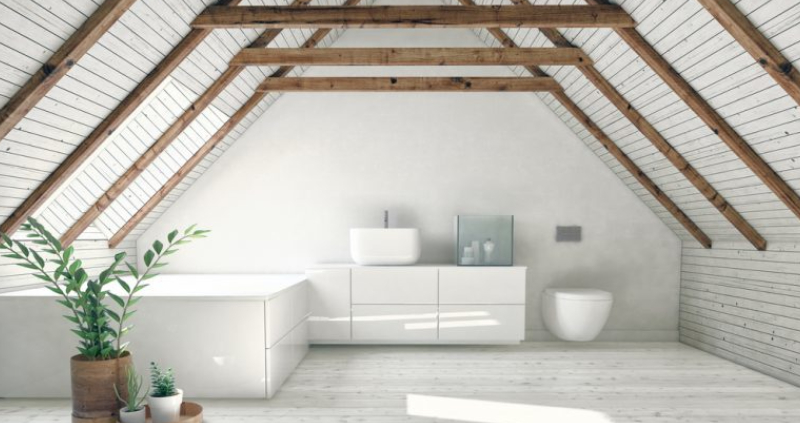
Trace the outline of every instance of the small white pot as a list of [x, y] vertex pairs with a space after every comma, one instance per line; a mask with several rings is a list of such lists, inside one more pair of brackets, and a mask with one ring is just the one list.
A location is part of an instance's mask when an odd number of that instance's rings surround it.
[[148, 396], [148, 403], [150, 410], [153, 423], [172, 423], [179, 420], [181, 405], [183, 401], [183, 390], [177, 389], [178, 394], [168, 397], [156, 397]]
[[140, 410], [131, 412], [124, 408], [120, 409], [119, 418], [121, 423], [146, 423], [146, 410], [143, 405]]

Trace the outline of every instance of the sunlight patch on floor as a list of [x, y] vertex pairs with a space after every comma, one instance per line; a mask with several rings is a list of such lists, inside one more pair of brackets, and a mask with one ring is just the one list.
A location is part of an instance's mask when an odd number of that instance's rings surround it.
[[604, 413], [591, 410], [510, 403], [410, 394], [407, 398], [407, 415], [466, 422], [485, 423], [613, 423], [611, 417]]

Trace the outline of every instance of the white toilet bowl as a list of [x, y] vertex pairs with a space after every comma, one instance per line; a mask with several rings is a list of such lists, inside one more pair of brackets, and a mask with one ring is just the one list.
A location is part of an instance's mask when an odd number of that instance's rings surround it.
[[559, 339], [567, 341], [590, 341], [596, 338], [602, 330], [608, 319], [613, 301], [613, 296], [609, 292], [593, 289], [545, 289], [543, 296], [543, 317], [546, 328]]

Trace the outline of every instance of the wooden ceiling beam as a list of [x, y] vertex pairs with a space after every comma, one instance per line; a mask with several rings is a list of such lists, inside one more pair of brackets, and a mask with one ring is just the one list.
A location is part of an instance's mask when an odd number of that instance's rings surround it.
[[633, 27], [636, 23], [621, 7], [609, 5], [597, 6], [529, 6], [523, 8], [508, 6], [374, 6], [370, 7], [318, 6], [303, 8], [273, 6], [209, 7], [194, 20], [192, 26], [196, 28], [404, 28], [475, 28], [496, 27], [508, 28], [531, 27], [567, 28], [586, 27]]
[[[562, 89], [551, 93], [560, 104], [599, 141], [608, 152], [661, 204], [704, 248], [712, 248], [712, 240], [658, 187], [630, 157], [625, 154], [603, 130], [592, 121], [590, 117], [583, 112], [577, 104], [573, 102]], [[487, 29], [505, 48], [520, 48], [517, 44], [501, 29]], [[532, 75], [540, 77], [548, 77], [547, 73], [537, 66], [527, 66], [526, 68]], [[474, 4], [472, 0], [458, 0], [465, 5]]]
[[728, 0], [698, 0], [715, 18], [765, 70], [796, 102], [800, 105], [800, 74], [790, 61], [772, 44], [768, 38], [761, 33], [735, 5]]
[[[119, 126], [138, 108], [141, 103], [157, 89], [160, 85], [182, 62], [212, 31], [207, 29], [192, 29], [152, 71], [126, 97], [78, 146], [26, 199], [0, 226], [0, 232], [11, 234], [18, 230], [19, 226], [49, 199], [92, 155], [108, 137], [115, 133]], [[220, 0], [218, 4], [237, 5], [242, 0]]]
[[[162, 135], [154, 144], [137, 159], [134, 163], [65, 233], [61, 239], [62, 245], [69, 245], [121, 195], [140, 174], [203, 112], [206, 108], [245, 68], [240, 66], [230, 66]], [[231, 130], [236, 126], [246, 113], [242, 117], [237, 111], [206, 144], [213, 141], [215, 146]], [[265, 47], [279, 35], [282, 30], [267, 30], [251, 43], [249, 47]], [[329, 34], [330, 29], [322, 29], [317, 31], [303, 44], [303, 48], [314, 48]], [[120, 229], [130, 231], [139, 223], [138, 219], [142, 218], [148, 214], [150, 210], [145, 212], [137, 213]], [[240, 110], [250, 107], [254, 107], [266, 93], [257, 92], [245, 104]], [[293, 68], [284, 66], [274, 72], [271, 77], [279, 77], [286, 76]], [[299, 6], [306, 5], [310, 0], [295, 0], [292, 5]], [[344, 5], [354, 5], [361, 0], [347, 0]], [[214, 141], [221, 130], [228, 128], [219, 140]], [[162, 192], [169, 192], [172, 188], [166, 190], [162, 187], [160, 191], [156, 193], [156, 197]], [[155, 200], [157, 204], [162, 199]], [[212, 147], [206, 151], [211, 151]]]
[[575, 66], [590, 65], [592, 60], [579, 49], [573, 48], [527, 48], [523, 49], [487, 48], [328, 48], [324, 49], [260, 48], [249, 48], [243, 50], [235, 56], [231, 63], [238, 66], [254, 65], [263, 66], [280, 65], [293, 66], [506, 66], [529, 65]]
[[[675, 168], [681, 172], [687, 179], [757, 250], [766, 250], [767, 242], [715, 188], [681, 155], [639, 111], [630, 104], [618, 90], [593, 66], [587, 66], [580, 69], [582, 73], [651, 143], [654, 147], [666, 157]], [[541, 29], [542, 34], [556, 47], [569, 48], [577, 48], [567, 40], [559, 30], [553, 29]], [[525, 4], [530, 0], [511, 0], [516, 4]]]
[[271, 92], [420, 92], [538, 92], [555, 91], [561, 89], [557, 82], [551, 78], [533, 77], [380, 77], [295, 77], [293, 78], [268, 78], [258, 87], [258, 91]]
[[[800, 196], [781, 178], [725, 120], [654, 48], [650, 43], [633, 28], [615, 28], [616, 32], [650, 67], [698, 116], [728, 147], [796, 216], [800, 218]], [[588, 4], [597, 5], [608, 4], [607, 0], [586, 0]]]
[[0, 142], [15, 127], [79, 60], [137, 0], [105, 0], [91, 16], [65, 42], [43, 65], [8, 101], [0, 110]]

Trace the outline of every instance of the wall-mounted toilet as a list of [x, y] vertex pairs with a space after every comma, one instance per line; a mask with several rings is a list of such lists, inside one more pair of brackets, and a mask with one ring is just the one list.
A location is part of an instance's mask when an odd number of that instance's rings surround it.
[[593, 289], [546, 289], [543, 294], [543, 317], [546, 328], [559, 339], [567, 341], [591, 341], [597, 337], [606, 323], [609, 316], [613, 301], [613, 295], [609, 292]]

